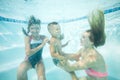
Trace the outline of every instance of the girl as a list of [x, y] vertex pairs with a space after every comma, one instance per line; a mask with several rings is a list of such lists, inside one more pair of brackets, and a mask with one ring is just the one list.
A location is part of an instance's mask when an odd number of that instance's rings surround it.
[[48, 41], [48, 39], [43, 35], [39, 35], [40, 30], [41, 26], [40, 28], [40, 23], [41, 23], [39, 19], [35, 19], [35, 17], [33, 16], [31, 16], [29, 21], [28, 24], [28, 32], [26, 32], [23, 28], [23, 32], [25, 35], [25, 50], [26, 56], [25, 60], [21, 63], [18, 69], [17, 76], [17, 80], [28, 80], [27, 73], [28, 70], [32, 68], [35, 68], [37, 73], [38, 79], [39, 80], [46, 80], [45, 77], [45, 69], [42, 58], [42, 51], [44, 46]]

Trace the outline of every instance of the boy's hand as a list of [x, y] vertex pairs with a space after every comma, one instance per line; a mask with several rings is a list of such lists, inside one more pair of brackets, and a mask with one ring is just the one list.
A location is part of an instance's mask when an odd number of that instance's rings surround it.
[[61, 46], [63, 47], [67, 46], [70, 41], [69, 39], [64, 45]]
[[70, 41], [71, 40], [68, 40], [65, 45], [67, 46]]
[[63, 66], [65, 66], [67, 62], [67, 60], [65, 59], [61, 60], [60, 59], [60, 64]]
[[66, 60], [66, 58], [62, 56], [60, 56], [59, 59], [60, 61], [65, 60]]
[[61, 34], [60, 36], [60, 40], [64, 39], [64, 34]]

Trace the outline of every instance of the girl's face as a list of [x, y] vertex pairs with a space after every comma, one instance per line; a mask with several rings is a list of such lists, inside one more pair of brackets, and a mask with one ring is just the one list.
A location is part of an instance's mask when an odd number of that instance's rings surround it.
[[89, 38], [90, 34], [89, 32], [84, 32], [81, 39], [81, 45], [85, 47], [87, 47], [92, 46], [93, 42], [91, 42]]
[[36, 24], [34, 24], [30, 26], [30, 30], [31, 34], [35, 36], [38, 35], [39, 35], [40, 29], [40, 25]]

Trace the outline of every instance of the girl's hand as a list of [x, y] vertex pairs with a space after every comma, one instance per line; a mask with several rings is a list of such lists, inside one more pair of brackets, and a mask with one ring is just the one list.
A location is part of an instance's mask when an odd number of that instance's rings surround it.
[[43, 40], [43, 44], [45, 45], [49, 40], [50, 39], [46, 38]]

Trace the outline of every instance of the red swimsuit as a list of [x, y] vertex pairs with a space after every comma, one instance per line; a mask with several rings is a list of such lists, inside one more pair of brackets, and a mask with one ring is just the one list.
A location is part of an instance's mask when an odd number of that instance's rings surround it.
[[86, 71], [87, 75], [100, 78], [108, 76], [108, 73], [107, 72], [101, 73], [103, 72], [98, 72], [92, 69], [93, 68], [88, 68]]

